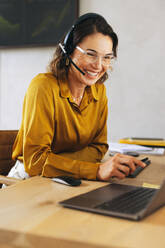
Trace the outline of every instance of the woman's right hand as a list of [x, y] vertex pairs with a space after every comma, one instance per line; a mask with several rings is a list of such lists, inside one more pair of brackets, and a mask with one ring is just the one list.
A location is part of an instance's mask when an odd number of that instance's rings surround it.
[[109, 181], [110, 178], [115, 177], [122, 179], [131, 174], [134, 172], [137, 166], [140, 166], [144, 168], [147, 165], [134, 157], [117, 153], [119, 154], [115, 154], [112, 158], [110, 158], [105, 162], [101, 164], [98, 170], [97, 177], [100, 180], [105, 181]]

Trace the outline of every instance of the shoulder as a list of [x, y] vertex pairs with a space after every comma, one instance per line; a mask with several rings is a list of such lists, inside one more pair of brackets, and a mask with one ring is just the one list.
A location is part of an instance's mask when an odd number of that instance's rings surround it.
[[48, 89], [47, 90], [52, 88], [53, 87], [57, 87], [58, 83], [57, 84], [57, 80], [53, 74], [49, 73], [41, 73], [39, 74], [33, 78], [29, 86], [29, 89], [42, 89], [40, 90], [44, 89]]
[[26, 98], [41, 99], [54, 98], [54, 96], [58, 93], [59, 89], [58, 82], [56, 78], [50, 73], [41, 73], [39, 74], [33, 78], [27, 90], [26, 94]]
[[96, 95], [95, 93], [97, 101], [96, 102], [98, 105], [99, 106], [104, 109], [108, 102], [107, 96], [106, 93], [106, 88], [104, 84], [102, 83], [96, 83], [95, 85], [95, 89]]
[[104, 84], [102, 83], [96, 83], [95, 86], [95, 88], [99, 99], [100, 97], [103, 98], [101, 97], [106, 96], [106, 88]]

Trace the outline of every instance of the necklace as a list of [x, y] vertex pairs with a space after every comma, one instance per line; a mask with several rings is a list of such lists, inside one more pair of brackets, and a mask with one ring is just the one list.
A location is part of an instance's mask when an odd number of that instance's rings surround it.
[[72, 96], [73, 100], [76, 101], [81, 101], [83, 96], [75, 97]]

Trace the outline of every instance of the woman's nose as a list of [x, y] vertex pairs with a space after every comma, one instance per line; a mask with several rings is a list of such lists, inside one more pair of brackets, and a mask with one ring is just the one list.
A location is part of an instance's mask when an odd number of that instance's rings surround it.
[[102, 65], [102, 57], [101, 56], [97, 56], [94, 62], [93, 61], [93, 66], [98, 69], [101, 69]]

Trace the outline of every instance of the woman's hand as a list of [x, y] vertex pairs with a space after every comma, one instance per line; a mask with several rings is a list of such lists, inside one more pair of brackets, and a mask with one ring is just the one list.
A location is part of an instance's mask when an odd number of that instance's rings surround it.
[[116, 177], [120, 179], [122, 179], [131, 174], [135, 171], [136, 167], [136, 166], [140, 166], [144, 168], [147, 165], [134, 157], [126, 155], [121, 154], [117, 153], [119, 154], [115, 154], [112, 158], [110, 158], [105, 162], [101, 164], [98, 171], [97, 176], [98, 179], [103, 181], [107, 181], [112, 177]]

